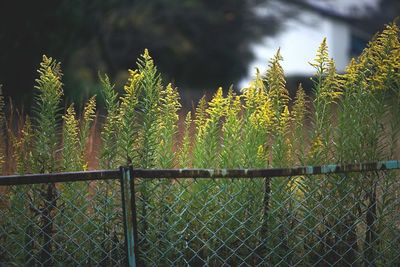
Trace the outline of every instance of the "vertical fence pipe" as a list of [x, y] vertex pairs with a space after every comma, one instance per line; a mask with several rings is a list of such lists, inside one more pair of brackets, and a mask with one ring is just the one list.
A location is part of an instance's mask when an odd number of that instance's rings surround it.
[[124, 230], [126, 253], [129, 267], [134, 267], [138, 266], [137, 261], [137, 242], [136, 219], [136, 215], [134, 183], [132, 173], [133, 173], [132, 168], [122, 167], [120, 168], [121, 176], [121, 188], [122, 204], [124, 224]]
[[131, 165], [129, 168], [130, 177], [131, 177], [130, 183], [131, 201], [132, 212], [131, 215], [131, 220], [133, 228], [134, 241], [134, 246], [135, 260], [138, 266], [139, 265], [140, 265], [139, 257], [138, 242], [139, 242], [137, 226], [137, 217], [135, 197], [135, 188], [133, 167]]

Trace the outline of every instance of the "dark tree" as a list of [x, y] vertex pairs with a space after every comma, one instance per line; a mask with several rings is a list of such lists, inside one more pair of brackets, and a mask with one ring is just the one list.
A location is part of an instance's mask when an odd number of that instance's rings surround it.
[[41, 60], [42, 54], [47, 54], [67, 62], [68, 55], [73, 52], [75, 48], [87, 42], [90, 38], [90, 31], [85, 22], [84, 18], [87, 8], [84, 1], [75, 0], [67, 1], [52, 1], [48, 0], [40, 1], [17, 1], [1, 1], [0, 6], [0, 81], [4, 86], [4, 91], [6, 95], [12, 95], [19, 102], [24, 102], [29, 103], [34, 83], [34, 79], [38, 77], [36, 71]]
[[[93, 0], [27, 1], [1, 1], [0, 8], [0, 83], [4, 85], [5, 94], [19, 97], [20, 103], [28, 104], [31, 97], [37, 67], [43, 53], [62, 61], [66, 82], [76, 76], [76, 66], [84, 67], [90, 70], [90, 75], [96, 77], [98, 68], [107, 71], [113, 78], [121, 72], [133, 67], [138, 56], [147, 47], [156, 60], [160, 70], [180, 87], [195, 89], [213, 88], [219, 85], [227, 86], [246, 74], [247, 64], [252, 58], [250, 44], [264, 36], [273, 34], [279, 29], [279, 12], [270, 12], [268, 5], [269, 0], [158, 0], [146, 1], [140, 0], [132, 1], [124, 0], [102, 1]], [[66, 83], [66, 91], [73, 90], [74, 83]], [[266, 6], [266, 12], [256, 12], [259, 6]]]

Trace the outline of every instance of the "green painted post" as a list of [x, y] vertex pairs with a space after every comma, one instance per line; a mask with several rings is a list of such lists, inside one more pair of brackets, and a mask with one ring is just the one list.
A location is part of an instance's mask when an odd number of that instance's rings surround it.
[[126, 253], [129, 267], [134, 267], [138, 266], [137, 261], [136, 254], [137, 256], [136, 219], [135, 195], [134, 186], [134, 180], [132, 174], [132, 168], [120, 167], [121, 177], [121, 182], [122, 204], [124, 225], [125, 245], [126, 249]]

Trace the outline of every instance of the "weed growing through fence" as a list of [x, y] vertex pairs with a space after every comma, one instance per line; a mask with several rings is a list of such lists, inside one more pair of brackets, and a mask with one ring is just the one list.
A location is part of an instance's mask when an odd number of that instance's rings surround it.
[[[183, 134], [178, 133], [180, 102], [178, 90], [170, 84], [165, 86], [147, 49], [138, 60], [136, 70], [129, 70], [129, 78], [120, 97], [107, 75], [100, 75], [106, 112], [101, 131], [101, 144], [98, 161], [101, 168], [115, 168], [121, 165], [131, 165], [135, 168], [263, 168], [310, 164], [349, 163], [395, 158], [400, 128], [400, 53], [399, 30], [396, 24], [390, 24], [371, 41], [359, 57], [351, 61], [344, 75], [337, 74], [334, 62], [329, 56], [326, 39], [322, 41], [314, 62], [313, 95], [309, 98], [300, 84], [293, 103], [286, 88], [279, 50], [269, 62], [267, 71], [263, 73], [257, 70], [253, 81], [239, 93], [232, 88], [225, 93], [220, 87], [209, 101], [203, 96], [195, 110], [188, 113], [184, 121]], [[246, 181], [215, 180], [136, 180], [140, 255], [145, 260], [151, 259], [153, 264], [163, 264], [158, 259], [180, 257], [185, 264], [209, 263], [217, 265], [224, 261], [237, 266], [246, 255], [248, 263], [256, 264], [266, 257], [271, 265], [281, 263], [310, 265], [322, 262], [341, 264], [350, 263], [378, 264], [385, 265], [385, 260], [395, 255], [392, 238], [399, 235], [396, 218], [385, 210], [394, 205], [394, 195], [398, 194], [395, 174], [368, 173], [343, 176], [280, 178], [259, 178], [250, 183]], [[80, 118], [72, 104], [67, 108], [64, 115], [60, 115], [62, 88], [60, 63], [44, 56], [40, 66], [34, 117], [24, 119], [20, 131], [7, 130], [12, 149], [10, 157], [15, 160], [15, 173], [87, 170], [86, 148], [96, 111], [95, 97], [89, 99]], [[14, 235], [28, 248], [29, 254], [22, 261], [29, 262], [29, 255], [40, 255], [42, 262], [50, 262], [55, 250], [52, 240], [55, 220], [73, 218], [75, 226], [68, 226], [72, 232], [83, 218], [72, 214], [59, 215], [62, 204], [57, 199], [62, 193], [71, 205], [79, 206], [82, 214], [91, 209], [108, 215], [110, 223], [104, 224], [104, 235], [101, 240], [88, 246], [99, 246], [99, 250], [106, 251], [113, 245], [106, 240], [118, 240], [118, 234], [111, 226], [113, 210], [120, 199], [111, 196], [118, 190], [113, 183], [98, 182], [83, 188], [50, 184], [26, 189], [22, 192], [9, 192], [10, 201], [25, 211], [32, 220], [30, 224], [21, 226], [22, 232]], [[42, 234], [41, 241], [34, 244], [27, 239], [32, 230]], [[6, 158], [2, 139], [0, 149], [1, 166]], [[72, 245], [64, 252], [80, 257]], [[102, 254], [98, 256], [111, 262], [115, 256]], [[26, 194], [30, 203], [23, 202], [17, 194]], [[4, 114], [0, 112], [0, 124], [4, 126]], [[231, 249], [241, 243], [234, 256]], [[92, 197], [96, 199], [90, 205], [85, 202]], [[4, 108], [3, 98], [0, 98], [0, 109]], [[81, 192], [81, 198], [74, 198], [77, 191]], [[332, 199], [339, 199], [341, 204], [337, 205]], [[358, 220], [362, 220], [363, 227], [358, 227]], [[235, 218], [230, 218], [225, 214], [233, 214]]]

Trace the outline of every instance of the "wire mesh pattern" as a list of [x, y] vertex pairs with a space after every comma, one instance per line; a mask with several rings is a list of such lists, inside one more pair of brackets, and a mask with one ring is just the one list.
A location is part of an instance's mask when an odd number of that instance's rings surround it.
[[400, 188], [397, 171], [381, 171], [367, 173], [315, 175], [270, 178], [168, 179], [136, 179], [136, 202], [137, 206], [139, 262], [147, 266], [400, 266], [400, 202], [399, 198]]
[[[400, 266], [400, 189], [399, 170], [384, 169], [399, 169], [398, 161], [373, 164], [342, 167], [332, 165], [275, 170], [235, 170], [228, 175], [226, 171], [218, 173], [210, 170], [133, 170], [126, 167], [114, 172], [118, 177], [108, 180], [99, 174], [95, 181], [94, 173], [81, 174], [88, 181], [62, 182], [62, 174], [55, 175], [57, 183], [0, 186], [0, 266], [129, 266], [244, 266]], [[0, 184], [11, 184], [13, 179], [1, 176]], [[274, 173], [269, 177], [255, 177], [261, 173]], [[342, 172], [346, 168], [362, 172]], [[73, 179], [70, 172], [64, 180]], [[240, 178], [240, 173], [247, 173], [246, 178]], [[26, 184], [29, 177], [22, 177]], [[133, 228], [134, 236], [128, 231]], [[205, 178], [188, 178], [184, 177], [209, 177]], [[297, 175], [283, 175], [289, 173]]]
[[124, 266], [126, 261], [125, 257], [124, 238], [119, 180], [104, 180], [106, 181], [76, 182], [71, 182], [29, 185], [18, 185], [1, 187], [0, 202], [0, 266], [57, 266], [61, 265], [70, 266]]

